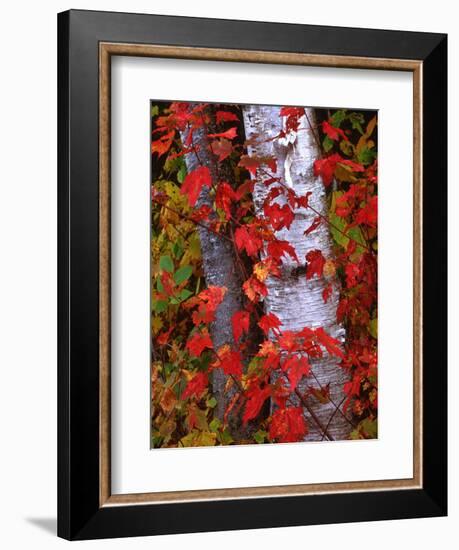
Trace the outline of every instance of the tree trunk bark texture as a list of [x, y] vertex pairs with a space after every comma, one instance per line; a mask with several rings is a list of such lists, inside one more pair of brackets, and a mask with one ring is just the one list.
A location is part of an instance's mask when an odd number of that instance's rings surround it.
[[[265, 300], [265, 311], [276, 314], [282, 323], [282, 330], [298, 331], [305, 327], [315, 328], [322, 327], [333, 337], [344, 343], [345, 330], [336, 320], [336, 313], [339, 297], [339, 283], [337, 278], [325, 280], [316, 276], [307, 281], [305, 273], [306, 262], [305, 257], [310, 250], [319, 249], [326, 259], [332, 257], [332, 241], [328, 225], [324, 221], [306, 237], [304, 232], [318, 215], [308, 208], [296, 208], [294, 220], [288, 230], [284, 228], [275, 234], [279, 239], [288, 241], [294, 248], [300, 262], [299, 266], [292, 258], [283, 256], [282, 278], [269, 277], [267, 281], [269, 293]], [[284, 127], [279, 106], [249, 105], [244, 107], [244, 121], [246, 137], [251, 143], [247, 154], [259, 157], [275, 157], [277, 161], [277, 176], [299, 196], [311, 192], [309, 203], [320, 214], [327, 217], [327, 203], [323, 181], [313, 176], [313, 163], [319, 156], [319, 151], [308, 121], [314, 125], [314, 111], [306, 108], [306, 116], [301, 117], [298, 132], [289, 132], [285, 138], [276, 138]], [[311, 360], [312, 374], [301, 381], [298, 388], [301, 394], [306, 394], [309, 385], [318, 389], [319, 384], [323, 387], [330, 383], [330, 402], [323, 404], [311, 395], [306, 398], [306, 403], [319, 420], [322, 428], [318, 426], [308, 411], [304, 409], [309, 428], [305, 441], [323, 440], [323, 427], [336, 440], [346, 439], [351, 431], [351, 425], [342, 412], [342, 403], [345, 396], [343, 386], [347, 379], [346, 372], [339, 365], [339, 359], [325, 353], [322, 359]], [[262, 212], [263, 202], [269, 189], [262, 183], [257, 183], [254, 190], [254, 203], [257, 211]], [[321, 296], [324, 289], [331, 281], [333, 285], [332, 293], [326, 304]], [[285, 199], [281, 197], [276, 199], [280, 204]]]
[[[231, 321], [233, 314], [241, 309], [242, 298], [241, 293], [242, 282], [235, 268], [236, 263], [233, 246], [231, 242], [198, 225], [201, 246], [203, 269], [204, 275], [207, 286], [227, 287], [227, 290], [223, 301], [217, 309], [215, 321], [211, 324], [210, 331], [215, 351], [225, 344], [233, 344], [232, 325]], [[217, 183], [217, 172], [216, 157], [210, 152], [206, 129], [203, 127], [193, 132], [193, 144], [199, 148], [199, 157], [193, 152], [186, 154], [185, 158], [188, 174], [202, 165], [209, 168], [213, 182]], [[221, 369], [214, 369], [212, 377], [212, 391], [217, 401], [216, 410], [217, 417], [222, 421], [228, 403], [234, 391], [226, 392], [225, 389], [227, 378]], [[212, 206], [213, 199], [210, 195], [210, 189], [204, 186], [198, 199], [196, 207], [204, 205]], [[181, 134], [182, 142], [186, 140], [187, 130]]]

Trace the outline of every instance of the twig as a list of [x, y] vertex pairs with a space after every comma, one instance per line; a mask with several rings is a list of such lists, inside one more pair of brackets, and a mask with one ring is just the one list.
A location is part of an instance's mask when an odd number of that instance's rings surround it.
[[[327, 430], [337, 412], [346, 398], [346, 396], [345, 395], [339, 404], [335, 409], [331, 415], [327, 423], [326, 428]], [[324, 438], [324, 434], [322, 437], [322, 441]]]
[[187, 220], [218, 236], [227, 240], [231, 242], [231, 239], [223, 233], [220, 233], [203, 223], [193, 219], [192, 217], [188, 216], [169, 206], [156, 199], [153, 198], [152, 201], [159, 205], [164, 207], [182, 218]]

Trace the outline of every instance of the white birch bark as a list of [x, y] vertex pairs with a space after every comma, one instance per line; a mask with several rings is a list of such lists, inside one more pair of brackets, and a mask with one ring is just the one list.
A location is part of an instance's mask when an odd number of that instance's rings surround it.
[[[282, 119], [279, 106], [248, 105], [243, 108], [246, 137], [253, 144], [248, 147], [248, 154], [261, 157], [268, 156], [277, 158], [277, 177], [299, 195], [311, 192], [309, 203], [322, 215], [327, 216], [325, 189], [322, 180], [313, 176], [313, 163], [320, 155], [312, 132], [305, 116], [301, 117], [299, 130], [280, 140], [276, 138], [282, 130]], [[335, 320], [339, 296], [338, 280], [333, 280], [333, 291], [327, 303], [323, 300], [322, 293], [326, 285], [330, 282], [316, 276], [310, 280], [306, 279], [304, 269], [297, 271], [298, 265], [292, 258], [283, 256], [282, 278], [269, 277], [267, 281], [269, 294], [265, 301], [265, 311], [275, 313], [282, 323], [281, 329], [297, 331], [305, 327], [315, 328], [322, 327], [332, 336], [344, 342], [345, 329]], [[330, 383], [331, 402], [322, 404], [310, 395], [306, 400], [309, 407], [335, 440], [346, 439], [351, 430], [351, 425], [342, 412], [335, 409], [344, 399], [343, 385], [347, 380], [345, 371], [339, 365], [338, 359], [327, 354], [322, 359], [311, 361], [313, 375], [303, 379], [298, 388], [303, 395], [308, 385], [316, 387]], [[327, 259], [332, 256], [332, 242], [328, 225], [324, 223], [306, 237], [304, 232], [317, 216], [311, 209], [296, 208], [295, 218], [289, 230], [285, 228], [276, 233], [277, 238], [288, 241], [294, 248], [303, 268], [306, 264], [305, 256], [310, 250], [319, 249]], [[322, 439], [323, 433], [304, 407], [309, 430], [305, 440], [313, 441]], [[264, 199], [270, 188], [259, 182], [254, 189], [255, 208], [261, 213]], [[314, 120], [314, 111], [307, 108], [306, 113], [312, 125]], [[281, 197], [276, 199], [280, 204], [285, 199]]]

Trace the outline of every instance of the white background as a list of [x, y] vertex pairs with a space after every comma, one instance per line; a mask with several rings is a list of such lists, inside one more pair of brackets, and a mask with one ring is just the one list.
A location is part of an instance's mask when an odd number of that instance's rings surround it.
[[[1, 447], [0, 460], [0, 544], [7, 549], [51, 549], [64, 546], [66, 542], [54, 538], [56, 499], [56, 117], [56, 12], [72, 7], [109, 10], [351, 26], [389, 28], [450, 33], [450, 155], [453, 160], [459, 148], [459, 140], [455, 129], [459, 123], [457, 104], [459, 76], [457, 15], [453, 14], [454, 3], [446, 0], [418, 1], [414, 12], [412, 3], [394, 0], [378, 3], [356, 0], [351, 5], [340, 0], [330, 0], [326, 3], [247, 2], [243, 0], [190, 2], [186, 0], [154, 4], [150, 1], [81, 1], [76, 5], [52, 0], [46, 3], [24, 2], [4, 5], [1, 18], [2, 68], [0, 135], [2, 196], [0, 201], [1, 247], [0, 296], [1, 320], [0, 361], [2, 376], [0, 388]], [[375, 550], [407, 546], [419, 549], [429, 549], [456, 539], [459, 514], [457, 465], [459, 460], [459, 401], [457, 397], [459, 348], [458, 339], [458, 230], [458, 163], [450, 162], [450, 317], [450, 465], [450, 518], [291, 528], [225, 533], [187, 535], [123, 540], [85, 542], [87, 548], [150, 548], [152, 544], [161, 549], [235, 548], [256, 545], [264, 548], [299, 547], [354, 549], [361, 542]]]
[[[412, 79], [411, 73], [307, 67], [301, 67], [122, 57], [112, 61], [112, 218], [112, 342], [112, 489], [114, 493], [127, 493], [368, 480], [412, 478], [412, 341], [412, 271], [412, 164]], [[307, 443], [286, 445], [213, 447], [196, 449], [149, 449], [150, 371], [149, 321], [150, 317], [150, 239], [149, 100], [153, 98], [251, 103], [378, 108], [379, 217], [378, 276], [379, 394], [378, 440]], [[158, 476], [159, 471], [175, 474]], [[290, 467], [279, 468], [280, 463]]]

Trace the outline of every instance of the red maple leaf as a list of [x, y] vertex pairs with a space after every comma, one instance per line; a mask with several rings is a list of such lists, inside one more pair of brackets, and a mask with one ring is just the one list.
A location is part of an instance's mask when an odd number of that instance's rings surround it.
[[209, 169], [204, 166], [200, 166], [195, 170], [188, 174], [185, 178], [180, 190], [181, 194], [187, 195], [189, 204], [194, 207], [201, 192], [203, 186], [211, 187], [211, 175]]
[[290, 383], [290, 391], [294, 391], [303, 376], [308, 376], [310, 372], [311, 366], [307, 358], [303, 356], [294, 355], [286, 359], [282, 365], [282, 370], [287, 373], [288, 378]]
[[167, 296], [171, 296], [174, 294], [175, 290], [175, 282], [171, 274], [165, 271], [161, 274], [161, 282], [163, 286], [164, 290], [164, 292]]
[[222, 182], [217, 186], [216, 197], [216, 204], [217, 208], [222, 209], [225, 213], [228, 220], [231, 218], [231, 205], [233, 201], [236, 201], [236, 194], [230, 185], [226, 182]]
[[169, 151], [175, 136], [175, 130], [168, 131], [159, 138], [151, 143], [151, 152], [158, 155], [160, 157]]
[[277, 202], [272, 204], [265, 204], [264, 209], [264, 213], [269, 222], [273, 228], [273, 229], [277, 231], [285, 227], [289, 229], [294, 219], [294, 214], [291, 208], [286, 204], [281, 207]]
[[325, 385], [326, 386], [321, 386], [317, 388], [312, 386], [308, 386], [308, 393], [314, 396], [320, 403], [324, 404], [330, 402], [330, 382]]
[[255, 303], [261, 300], [262, 297], [267, 296], [268, 290], [265, 284], [259, 280], [256, 276], [252, 275], [250, 278], [243, 283], [243, 288], [244, 292], [249, 299], [251, 301]]
[[331, 125], [328, 121], [324, 121], [322, 124], [322, 129], [325, 134], [332, 140], [335, 141], [339, 139], [339, 137], [343, 138], [344, 140], [349, 141], [349, 140], [344, 131]]
[[197, 310], [193, 312], [192, 317], [193, 324], [197, 326], [201, 324], [209, 324], [215, 320], [215, 308], [210, 305], [203, 303], [199, 305]]
[[238, 136], [237, 135], [237, 127], [233, 127], [223, 132], [218, 133], [208, 134], [209, 139], [210, 138], [220, 138], [233, 139]]
[[314, 275], [316, 275], [321, 278], [323, 274], [323, 269], [326, 261], [322, 254], [321, 250], [310, 250], [306, 256], [307, 264], [306, 277], [309, 281]]
[[371, 227], [377, 227], [377, 196], [373, 196], [365, 206], [359, 210], [352, 225], [361, 224], [365, 224]]
[[344, 359], [344, 355], [341, 349], [341, 343], [336, 339], [327, 334], [323, 328], [321, 326], [315, 330], [315, 335], [318, 341], [330, 354], [338, 357]]
[[218, 156], [219, 163], [221, 162], [231, 154], [233, 149], [230, 141], [226, 139], [222, 138], [217, 140], [212, 141], [209, 146], [211, 150], [214, 155]]
[[237, 228], [234, 235], [236, 245], [239, 250], [245, 250], [249, 256], [256, 256], [258, 252], [263, 246], [263, 242], [257, 233], [256, 228], [252, 226], [243, 225]]
[[312, 193], [312, 192], [308, 191], [304, 196], [295, 195], [295, 201], [297, 207], [308, 208], [309, 198]]
[[279, 333], [279, 327], [283, 324], [280, 320], [276, 315], [272, 313], [268, 313], [259, 320], [258, 324], [263, 331], [267, 335], [270, 329], [272, 329], [274, 333]]
[[308, 235], [317, 228], [318, 228], [322, 221], [322, 218], [319, 216], [317, 216], [313, 221], [311, 225], [304, 231], [304, 235], [306, 236]]
[[198, 298], [203, 301], [207, 302], [215, 306], [219, 305], [222, 302], [227, 290], [226, 287], [222, 287], [211, 285], [199, 293]]
[[268, 166], [273, 173], [275, 173], [277, 169], [277, 163], [275, 157], [262, 157], [250, 156], [244, 155], [239, 162], [239, 166], [246, 168], [250, 172], [252, 176], [255, 176], [257, 170], [260, 166], [264, 164]]
[[284, 194], [284, 190], [281, 186], [277, 186], [273, 188], [269, 191], [269, 192], [265, 199], [264, 204], [264, 208], [268, 207], [269, 208], [271, 201], [281, 195]]
[[191, 217], [194, 221], [198, 222], [202, 221], [207, 220], [212, 212], [212, 209], [207, 205], [203, 205], [191, 212]]
[[202, 333], [198, 332], [194, 333], [188, 340], [186, 346], [190, 354], [195, 357], [199, 357], [204, 350], [205, 349], [213, 349], [213, 344], [209, 334], [207, 330], [204, 330]]
[[337, 163], [343, 160], [341, 156], [337, 153], [329, 156], [321, 159], [317, 159], [314, 163], [314, 174], [316, 177], [321, 176], [324, 184], [327, 188], [331, 184]]
[[278, 339], [279, 344], [281, 348], [285, 350], [290, 352], [297, 351], [298, 347], [298, 342], [297, 333], [293, 331], [288, 331], [284, 330]]
[[361, 273], [360, 267], [353, 263], [348, 263], [345, 268], [346, 280], [346, 284], [347, 288], [351, 288], [355, 286], [359, 281]]
[[283, 255], [287, 254], [291, 256], [295, 261], [299, 263], [299, 261], [294, 248], [291, 244], [287, 241], [276, 240], [269, 243], [267, 247], [267, 251], [269, 256], [276, 261], [280, 261]]
[[231, 112], [218, 110], [216, 113], [216, 121], [218, 125], [222, 122], [233, 121], [239, 121], [238, 116]]
[[242, 364], [242, 357], [240, 352], [231, 350], [228, 345], [224, 345], [218, 352], [218, 360], [212, 366], [221, 367], [226, 375], [234, 375], [240, 377], [242, 374], [243, 367]]
[[327, 303], [331, 295], [333, 287], [331, 283], [324, 288], [324, 289], [322, 293], [322, 296], [325, 303]]
[[[296, 132], [298, 130], [299, 122], [299, 118], [304, 115], [304, 108], [298, 107], [282, 107], [280, 111], [280, 115], [287, 117], [285, 124], [285, 130], [288, 132], [292, 130]], [[285, 135], [285, 133], [281, 131], [281, 136]]]
[[285, 106], [280, 109], [280, 115], [283, 116], [296, 116], [300, 117], [300, 116], [304, 115], [304, 108], [300, 107], [295, 107]]
[[308, 432], [308, 428], [301, 407], [291, 407], [287, 408], [279, 408], [273, 413], [269, 430], [269, 435], [271, 440], [275, 440], [281, 443], [301, 441]]
[[195, 397], [199, 398], [207, 387], [208, 383], [208, 375], [204, 372], [197, 372], [193, 377], [187, 384], [186, 388], [182, 394], [181, 399], [184, 400], [190, 397]]
[[361, 377], [362, 376], [357, 373], [355, 373], [353, 379], [350, 381], [345, 383], [343, 387], [343, 388], [345, 392], [348, 396], [358, 396], [360, 393]]
[[243, 333], [247, 334], [249, 330], [250, 320], [250, 316], [249, 312], [244, 310], [245, 311], [238, 311], [232, 315], [232, 326], [234, 339], [236, 343], [239, 341]]
[[164, 345], [167, 343], [171, 333], [173, 331], [174, 327], [175, 326], [171, 326], [167, 331], [164, 331], [157, 336], [156, 339], [157, 343], [160, 345]]
[[226, 287], [209, 286], [208, 288], [200, 292], [200, 294], [196, 297], [196, 301], [199, 305], [197, 310], [193, 313], [192, 318], [194, 324], [198, 325], [201, 323], [209, 323], [215, 320], [215, 313], [217, 308], [223, 300], [226, 292]]
[[258, 415], [265, 401], [270, 395], [270, 386], [265, 386], [262, 390], [259, 385], [260, 384], [254, 383], [250, 387], [246, 394], [247, 400], [245, 410], [243, 416], [243, 422], [244, 424]]
[[265, 359], [263, 365], [264, 370], [268, 372], [274, 370], [275, 370], [279, 367], [280, 361], [280, 354], [277, 352], [268, 352], [264, 357]]

